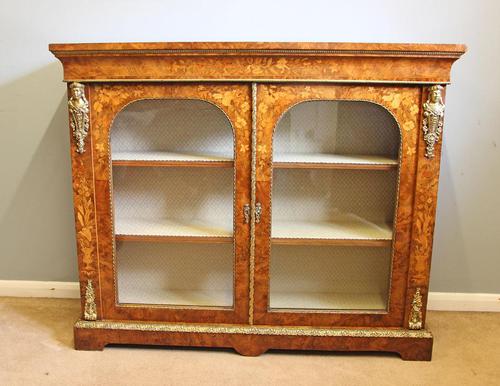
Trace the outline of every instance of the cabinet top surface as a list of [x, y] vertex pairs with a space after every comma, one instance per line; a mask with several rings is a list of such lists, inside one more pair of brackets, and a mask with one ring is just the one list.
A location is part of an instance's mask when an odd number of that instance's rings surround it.
[[466, 50], [465, 45], [443, 44], [356, 43], [240, 42], [227, 43], [217, 42], [181, 42], [159, 43], [101, 43], [49, 44], [49, 50], [64, 64], [64, 81], [95, 82], [136, 81], [265, 81], [346, 82], [444, 84], [448, 83], [451, 66]]
[[216, 55], [233, 54], [262, 54], [295, 55], [299, 54], [316, 55], [340, 55], [427, 56], [458, 58], [466, 51], [466, 46], [461, 44], [377, 43], [337, 43], [323, 42], [319, 43], [307, 42], [162, 42], [138, 43], [84, 43], [50, 44], [48, 49], [57, 56], [64, 55], [88, 55], [111, 54], [119, 55], [142, 54], [170, 55], [189, 54], [212, 54]]

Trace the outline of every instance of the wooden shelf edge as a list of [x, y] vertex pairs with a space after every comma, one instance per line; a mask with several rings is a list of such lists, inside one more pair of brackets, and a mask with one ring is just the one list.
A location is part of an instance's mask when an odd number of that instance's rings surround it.
[[[325, 169], [348, 170], [374, 170], [387, 171], [397, 169], [398, 165], [396, 164], [372, 164], [350, 163], [321, 163], [299, 162], [273, 162], [273, 169]], [[234, 168], [234, 161], [173, 161], [151, 160], [113, 160], [111, 165], [122, 167], [187, 167], [222, 168]]]
[[113, 166], [126, 167], [189, 167], [222, 168], [234, 168], [234, 161], [176, 161], [150, 160], [113, 160], [112, 163]]
[[233, 236], [187, 236], [153, 235], [144, 235], [116, 234], [114, 238], [118, 241], [152, 242], [171, 243], [213, 243], [222, 244], [233, 243]]
[[297, 162], [273, 162], [273, 169], [325, 169], [350, 170], [394, 170], [399, 166], [396, 164], [369, 164], [347, 163], [319, 163]]
[[[272, 244], [281, 245], [324, 245], [347, 246], [387, 247], [392, 246], [392, 240], [374, 239], [325, 239], [303, 238], [272, 238], [271, 240]], [[175, 242], [188, 243], [233, 243], [233, 237], [217, 236], [181, 236], [159, 235], [131, 235], [117, 234], [114, 238], [118, 241], [154, 242], [175, 243]]]
[[392, 244], [392, 240], [382, 239], [339, 239], [299, 238], [277, 238], [271, 237], [271, 243], [278, 245], [323, 245], [346, 246], [355, 246], [378, 247], [390, 247]]
[[[378, 239], [342, 239], [296, 238], [272, 238], [271, 240], [272, 244], [281, 245], [325, 245], [348, 246], [390, 247], [392, 244], [392, 240]], [[198, 243], [233, 243], [233, 237], [225, 236], [191, 236], [157, 235], [145, 235], [115, 234], [116, 241], [158, 242], [167, 242]]]

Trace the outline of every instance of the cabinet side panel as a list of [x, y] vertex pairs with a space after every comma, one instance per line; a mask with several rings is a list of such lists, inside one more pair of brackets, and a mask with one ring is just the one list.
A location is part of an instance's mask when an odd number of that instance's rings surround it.
[[[93, 119], [91, 112], [88, 113], [89, 124], [89, 133], [84, 140], [83, 152], [78, 152], [78, 145], [74, 135], [73, 129], [70, 125], [72, 176], [74, 207], [80, 287], [82, 312], [82, 316], [85, 313], [86, 291], [89, 281], [92, 281], [92, 286], [94, 290], [97, 315], [98, 320], [102, 317], [102, 311], [99, 294], [101, 288], [99, 279], [98, 264], [97, 230], [96, 223], [95, 190], [93, 167], [93, 143], [91, 134], [94, 129], [92, 125]], [[85, 97], [91, 103], [92, 99], [93, 85], [85, 85]], [[68, 86], [68, 95], [71, 100], [71, 88]], [[70, 106], [69, 120], [72, 119]]]
[[[409, 260], [410, 260], [407, 294], [407, 302], [404, 325], [409, 326], [412, 310], [412, 302], [416, 300], [422, 303], [420, 307], [421, 317], [421, 327], [425, 328], [425, 321], [429, 284], [436, 209], [440, 166], [442, 136], [435, 144], [433, 157], [426, 157], [426, 144], [424, 140], [424, 133], [422, 128], [423, 120], [423, 106], [429, 95], [429, 88], [423, 88], [419, 110], [420, 114], [418, 129], [418, 145], [417, 149], [418, 163], [416, 170], [415, 197], [413, 206], [414, 220], [412, 226], [412, 241]], [[419, 310], [415, 310], [418, 319]], [[417, 299], [420, 293], [421, 299]]]

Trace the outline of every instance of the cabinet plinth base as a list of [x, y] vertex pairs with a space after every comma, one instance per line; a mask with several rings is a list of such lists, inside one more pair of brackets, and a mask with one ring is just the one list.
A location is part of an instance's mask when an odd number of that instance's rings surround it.
[[433, 340], [432, 334], [426, 330], [409, 330], [398, 328], [330, 328], [227, 325], [182, 324], [143, 322], [101, 321], [78, 321], [75, 325], [75, 350], [101, 350], [108, 344], [140, 344], [174, 346], [215, 347], [232, 348], [243, 356], [258, 356], [270, 349], [345, 351], [396, 352], [405, 360], [431, 360]]

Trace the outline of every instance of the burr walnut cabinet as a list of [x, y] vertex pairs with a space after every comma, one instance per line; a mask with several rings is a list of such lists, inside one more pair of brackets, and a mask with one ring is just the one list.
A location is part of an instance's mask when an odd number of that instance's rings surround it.
[[105, 43], [101, 44], [51, 44], [50, 49], [63, 64], [68, 96], [75, 215], [82, 313], [75, 326], [75, 348], [95, 351], [110, 343], [229, 347], [244, 355], [258, 355], [270, 349], [386, 351], [399, 353], [403, 359], [430, 360], [433, 338], [425, 323], [444, 111], [444, 95], [452, 63], [466, 51], [463, 45], [314, 43]]

